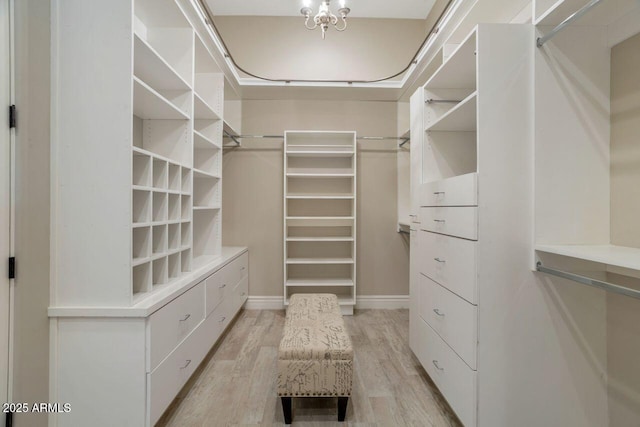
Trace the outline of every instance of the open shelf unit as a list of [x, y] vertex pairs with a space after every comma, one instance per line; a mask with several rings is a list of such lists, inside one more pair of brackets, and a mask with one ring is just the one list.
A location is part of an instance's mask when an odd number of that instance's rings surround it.
[[221, 252], [221, 161], [223, 78], [212, 57], [177, 5], [165, 1], [156, 6], [148, 2], [135, 2], [135, 17], [133, 40], [133, 85], [132, 206], [132, 250], [131, 301], [136, 302], [159, 286], [165, 287], [191, 271], [194, 265], [193, 259], [205, 257], [212, 259]]
[[356, 294], [356, 175], [356, 132], [285, 131], [284, 166], [284, 298], [285, 306], [293, 293], [311, 293], [315, 292], [334, 293], [338, 296], [344, 313], [352, 313]]

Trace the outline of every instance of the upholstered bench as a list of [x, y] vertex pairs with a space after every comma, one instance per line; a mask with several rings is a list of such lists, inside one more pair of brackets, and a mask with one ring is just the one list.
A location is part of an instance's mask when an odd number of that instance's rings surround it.
[[292, 397], [338, 397], [338, 420], [344, 421], [349, 397], [352, 389], [353, 367], [353, 349], [350, 338], [344, 325], [337, 297], [332, 294], [295, 294], [291, 296], [285, 319], [284, 334], [279, 347], [277, 389], [282, 401], [285, 423], [290, 425], [292, 418]]

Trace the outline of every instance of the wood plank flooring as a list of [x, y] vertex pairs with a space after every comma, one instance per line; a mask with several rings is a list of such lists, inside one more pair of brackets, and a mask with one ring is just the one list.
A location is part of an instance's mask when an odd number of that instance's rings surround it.
[[[354, 346], [354, 375], [353, 390], [344, 424], [337, 422], [337, 398], [322, 399], [306, 398], [293, 399], [293, 426], [360, 426], [364, 427], [385, 426], [456, 427], [461, 425], [411, 352], [408, 344], [409, 310], [356, 310], [354, 316], [343, 316]], [[243, 310], [226, 335], [201, 366], [199, 370], [158, 424], [163, 427], [228, 426], [284, 426], [280, 400], [276, 394], [276, 371], [277, 351], [284, 324], [284, 311], [257, 311]]]

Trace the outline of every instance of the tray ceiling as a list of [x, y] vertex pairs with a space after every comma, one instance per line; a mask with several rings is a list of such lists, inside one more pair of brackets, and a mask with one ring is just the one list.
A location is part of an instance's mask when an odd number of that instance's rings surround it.
[[[426, 19], [433, 5], [435, 0], [346, 0], [346, 6], [352, 9], [349, 17], [356, 18], [383, 18], [406, 19]], [[226, 16], [230, 15], [235, 16], [300, 16], [300, 10], [303, 5], [303, 0], [205, 0], [215, 15]], [[316, 12], [321, 0], [311, 0], [311, 6]], [[332, 8], [338, 10], [340, 0], [333, 0], [331, 4]]]

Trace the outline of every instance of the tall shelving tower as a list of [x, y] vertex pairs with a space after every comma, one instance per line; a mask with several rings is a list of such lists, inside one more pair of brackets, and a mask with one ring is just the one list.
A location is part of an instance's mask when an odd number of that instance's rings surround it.
[[357, 185], [356, 132], [306, 131], [286, 131], [285, 135], [284, 168], [284, 304], [288, 304], [290, 296], [295, 293], [333, 293], [338, 296], [343, 313], [352, 315], [356, 300], [356, 217]]

